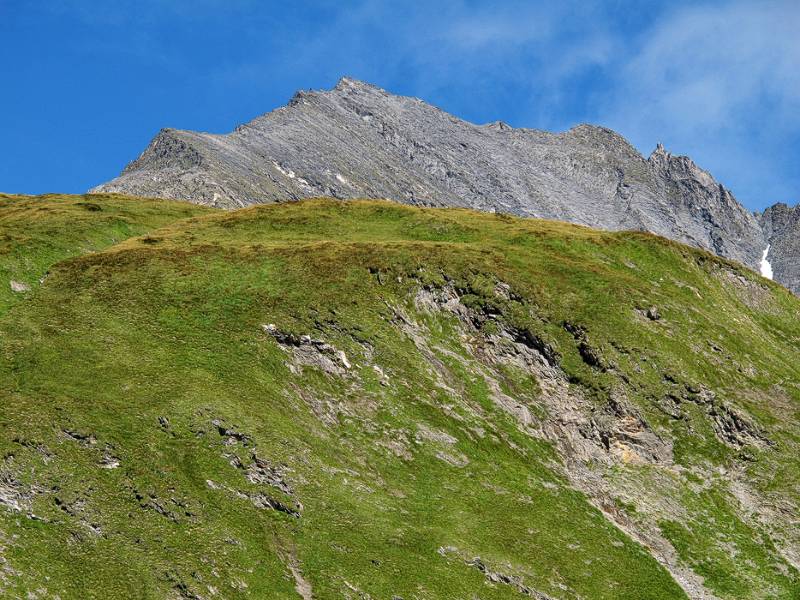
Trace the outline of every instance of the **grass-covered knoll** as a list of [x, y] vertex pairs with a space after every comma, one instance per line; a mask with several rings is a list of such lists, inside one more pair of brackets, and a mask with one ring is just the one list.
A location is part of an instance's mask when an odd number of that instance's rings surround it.
[[[418, 209], [386, 202], [318, 200], [199, 215], [196, 208], [165, 202], [163, 220], [137, 221], [139, 236], [92, 253], [69, 252], [47, 264], [48, 276], [0, 319], [2, 407], [0, 494], [0, 585], [7, 596], [103, 597], [508, 598], [668, 598], [712, 592], [724, 598], [795, 598], [800, 592], [797, 538], [788, 515], [797, 510], [800, 303], [784, 289], [726, 261], [646, 234], [600, 232], [564, 224], [453, 210]], [[44, 213], [90, 201], [101, 207], [87, 216], [131, 209], [130, 201], [117, 197], [29, 201], [28, 210]], [[175, 220], [181, 206], [191, 219]]]
[[[187, 217], [210, 213], [209, 209], [182, 202], [128, 198], [114, 195], [75, 196], [51, 195], [34, 197], [0, 194], [0, 304], [0, 314], [26, 294], [24, 289], [37, 287], [51, 265], [66, 258], [101, 250], [129, 238]], [[11, 288], [11, 281], [16, 283], [17, 292]]]

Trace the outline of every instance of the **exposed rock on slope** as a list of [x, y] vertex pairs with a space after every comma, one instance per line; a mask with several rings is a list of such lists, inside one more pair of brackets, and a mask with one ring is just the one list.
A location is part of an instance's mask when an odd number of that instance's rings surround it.
[[286, 106], [262, 116], [226, 135], [163, 129], [143, 153], [115, 179], [94, 189], [138, 195], [188, 199], [198, 203], [228, 208], [281, 200], [321, 196], [387, 198], [414, 205], [456, 206], [567, 221], [612, 230], [644, 230], [703, 248], [757, 269], [766, 243], [757, 220], [723, 187], [688, 158], [672, 156], [660, 146], [647, 160], [620, 135], [601, 127], [581, 125], [560, 134], [512, 128], [501, 122], [480, 126], [468, 123], [414, 98], [393, 95], [371, 85], [345, 78], [332, 91], [298, 92]]
[[4, 274], [32, 284], [24, 295], [0, 287], [0, 383], [7, 400], [0, 407], [0, 597], [121, 598], [421, 598], [660, 600], [685, 598], [733, 600], [800, 597], [800, 350], [800, 299], [733, 262], [649, 234], [605, 232], [561, 223], [458, 210], [420, 209], [391, 202], [312, 200], [223, 212], [185, 203], [97, 196], [85, 198], [6, 198], [0, 204], [0, 234], [8, 246], [0, 261]]
[[783, 203], [778, 203], [768, 208], [758, 217], [769, 245], [769, 253], [765, 258], [771, 264], [775, 279], [788, 287], [796, 294], [800, 294], [800, 207], [790, 207]]

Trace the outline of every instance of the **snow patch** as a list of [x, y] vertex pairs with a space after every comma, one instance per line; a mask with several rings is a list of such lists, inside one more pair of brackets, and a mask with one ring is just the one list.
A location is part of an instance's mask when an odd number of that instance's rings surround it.
[[272, 163], [277, 170], [282, 174], [290, 179], [297, 181], [301, 186], [307, 190], [311, 190], [313, 189], [311, 185], [307, 180], [303, 178], [298, 176], [293, 170], [289, 168], [285, 168], [275, 161], [272, 161]]
[[773, 279], [773, 269], [771, 263], [767, 259], [768, 254], [771, 248], [771, 245], [768, 245], [764, 251], [762, 257], [760, 265], [760, 271], [762, 276], [771, 280]]
[[336, 173], [335, 177], [337, 181], [341, 183], [346, 185], [350, 183], [348, 181], [345, 177], [338, 173]]
[[285, 176], [289, 177], [291, 179], [295, 179], [296, 175], [294, 171], [290, 169], [285, 169], [280, 166], [277, 162], [273, 161], [273, 164], [277, 170]]

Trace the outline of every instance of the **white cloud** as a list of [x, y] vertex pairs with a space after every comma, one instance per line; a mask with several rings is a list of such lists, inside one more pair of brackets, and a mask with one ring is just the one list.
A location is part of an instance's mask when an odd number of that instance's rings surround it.
[[622, 73], [623, 86], [621, 111], [627, 112], [628, 105], [645, 101], [636, 111], [641, 120], [676, 121], [691, 129], [697, 126], [716, 127], [730, 125], [733, 119], [745, 117], [747, 109], [769, 103], [781, 119], [795, 120], [800, 102], [800, 5], [793, 2], [772, 2], [738, 3], [722, 6], [684, 9], [669, 17], [648, 33], [637, 56], [624, 66]]
[[489, 51], [493, 52], [506, 48], [517, 48], [532, 43], [544, 41], [552, 37], [557, 30], [554, 11], [544, 12], [533, 6], [521, 10], [495, 9], [490, 11], [477, 9], [470, 10], [460, 7], [446, 25], [440, 31], [435, 40], [445, 42], [454, 49], [466, 51]]
[[742, 193], [743, 199], [754, 205], [768, 203], [771, 195], [789, 194], [800, 181], [770, 180], [772, 173], [779, 179], [788, 145], [796, 142], [800, 128], [800, 5], [795, 0], [784, 1], [736, 2], [678, 9], [657, 22], [634, 42], [631, 55], [620, 63], [615, 85], [605, 95], [597, 118], [629, 136], [641, 149], [661, 140], [681, 153], [687, 153]]

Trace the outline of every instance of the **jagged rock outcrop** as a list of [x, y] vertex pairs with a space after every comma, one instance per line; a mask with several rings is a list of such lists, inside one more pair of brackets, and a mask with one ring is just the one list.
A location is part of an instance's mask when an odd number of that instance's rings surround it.
[[415, 98], [397, 96], [370, 85], [344, 77], [331, 91], [299, 92], [284, 106], [222, 135], [163, 129], [137, 159], [117, 178], [92, 190], [186, 199], [202, 204], [227, 207], [319, 196], [387, 198], [414, 205], [455, 206], [567, 221], [610, 230], [630, 229], [648, 231], [709, 250], [757, 269], [766, 243], [757, 219], [735, 200], [731, 193], [686, 157], [672, 156], [660, 145], [647, 160], [621, 136], [605, 128], [582, 124], [562, 133], [513, 128], [501, 122], [476, 126]]
[[796, 294], [800, 294], [800, 206], [790, 207], [783, 203], [778, 203], [768, 208], [762, 213], [757, 216], [762, 226], [766, 239], [769, 244], [769, 253], [765, 258], [771, 264], [775, 279], [785, 285]]

